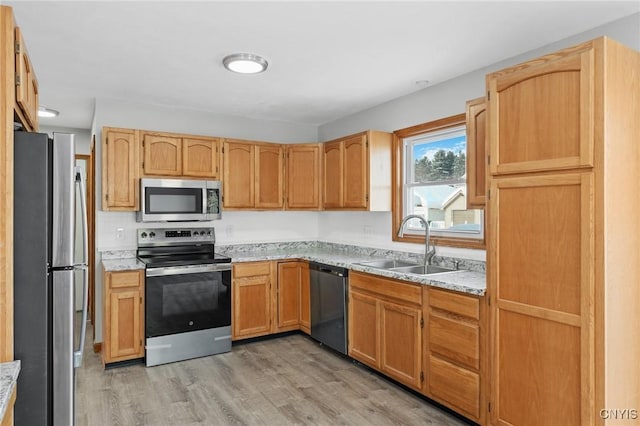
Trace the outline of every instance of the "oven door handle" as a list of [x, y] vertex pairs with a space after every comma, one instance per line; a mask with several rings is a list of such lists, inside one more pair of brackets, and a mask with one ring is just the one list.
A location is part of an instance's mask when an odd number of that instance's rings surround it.
[[146, 277], [162, 276], [186, 274], [191, 274], [212, 272], [225, 271], [229, 271], [233, 268], [230, 263], [226, 264], [217, 264], [203, 265], [183, 266], [170, 267], [148, 268], [146, 270]]

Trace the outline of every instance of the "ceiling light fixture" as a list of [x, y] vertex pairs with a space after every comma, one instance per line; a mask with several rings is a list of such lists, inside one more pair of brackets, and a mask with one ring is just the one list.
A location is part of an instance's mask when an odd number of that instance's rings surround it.
[[38, 110], [38, 116], [41, 117], [46, 118], [50, 118], [55, 117], [59, 115], [59, 111], [40, 106]]
[[252, 74], [264, 72], [267, 69], [268, 63], [265, 59], [258, 55], [246, 53], [238, 53], [226, 56], [223, 60], [224, 67], [230, 71], [245, 74]]

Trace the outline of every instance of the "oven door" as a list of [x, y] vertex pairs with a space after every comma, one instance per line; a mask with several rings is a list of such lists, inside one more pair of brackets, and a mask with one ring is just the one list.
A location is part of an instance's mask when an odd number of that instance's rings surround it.
[[231, 264], [210, 264], [204, 265], [150, 268], [146, 270], [145, 334], [147, 338], [179, 333], [227, 326], [231, 325]]

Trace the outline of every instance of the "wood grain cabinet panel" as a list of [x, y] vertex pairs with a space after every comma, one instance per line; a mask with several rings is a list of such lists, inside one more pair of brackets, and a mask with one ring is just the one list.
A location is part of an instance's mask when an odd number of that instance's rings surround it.
[[384, 373], [407, 386], [420, 390], [423, 378], [422, 361], [422, 298], [420, 286], [358, 272], [351, 272], [350, 280], [348, 311], [349, 344], [348, 355]]
[[489, 239], [487, 251], [488, 292], [491, 302], [491, 424], [546, 424], [583, 425], [616, 423], [622, 419], [601, 419], [602, 409], [640, 406], [640, 374], [638, 330], [640, 319], [640, 269], [637, 256], [640, 251], [640, 200], [630, 182], [640, 182], [640, 169], [638, 153], [640, 86], [636, 71], [640, 68], [640, 53], [603, 37], [487, 75], [490, 156]]
[[283, 147], [278, 144], [260, 144], [255, 146], [255, 159], [256, 175], [255, 188], [256, 192], [255, 199], [255, 207], [258, 209], [282, 209], [284, 205], [284, 154]]
[[182, 138], [182, 176], [189, 176], [217, 179], [219, 170], [219, 138]]
[[142, 139], [144, 155], [143, 170], [145, 175], [178, 176], [182, 176], [182, 139], [179, 137], [175, 137], [162, 134], [143, 134]]
[[323, 209], [328, 210], [337, 209], [346, 210], [391, 211], [391, 134], [377, 131], [367, 131], [324, 143], [323, 172]]
[[486, 175], [487, 171], [486, 126], [487, 117], [486, 110], [486, 99], [483, 97], [466, 102], [466, 126], [467, 148], [466, 170], [467, 174], [467, 208], [483, 208], [486, 203]]
[[472, 419], [479, 419], [481, 410], [480, 407], [480, 388], [481, 382], [479, 373], [457, 366], [457, 365], [435, 356], [429, 356], [428, 362], [429, 376], [429, 393], [441, 401], [446, 401], [448, 406], [462, 414]]
[[37, 78], [26, 48], [22, 33], [19, 27], [15, 27], [15, 41], [16, 103], [19, 108], [17, 112], [21, 117], [26, 129], [37, 132], [39, 124], [38, 114], [39, 102], [39, 94]]
[[297, 145], [286, 145], [286, 189], [285, 208], [288, 210], [319, 210], [321, 207], [321, 201], [320, 196], [321, 192], [321, 152], [322, 146], [319, 144], [295, 144]]
[[232, 302], [233, 309], [232, 322], [232, 339], [236, 340], [269, 334], [272, 326], [272, 285], [274, 273], [270, 262], [252, 262], [250, 263], [242, 263], [233, 265]]
[[311, 334], [310, 303], [310, 274], [308, 262], [299, 262], [300, 272], [300, 301], [299, 305], [300, 311], [300, 329], [307, 334]]
[[301, 269], [298, 262], [280, 262], [278, 265], [278, 314], [277, 323], [280, 331], [291, 326], [296, 329], [299, 327], [300, 313], [300, 296], [301, 274]]
[[134, 271], [103, 272], [104, 302], [104, 334], [103, 360], [105, 364], [145, 357], [144, 342], [144, 271], [140, 270]]
[[102, 210], [109, 211], [136, 211], [139, 207], [139, 168], [138, 164], [139, 142], [139, 134], [137, 130], [105, 127], [102, 130]]
[[255, 144], [248, 142], [224, 140], [224, 157], [223, 204], [225, 208], [255, 208]]

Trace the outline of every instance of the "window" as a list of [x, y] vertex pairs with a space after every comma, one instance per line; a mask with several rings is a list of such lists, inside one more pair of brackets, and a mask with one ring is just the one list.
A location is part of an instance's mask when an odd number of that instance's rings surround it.
[[409, 220], [404, 228], [404, 237], [396, 237], [402, 217], [412, 214], [420, 215], [430, 222], [431, 237], [440, 245], [479, 247], [484, 246], [484, 216], [482, 210], [467, 209], [466, 131], [464, 114], [397, 131], [394, 150], [396, 171], [394, 178], [395, 197], [393, 217], [395, 240], [417, 242], [424, 241], [424, 223], [416, 219]]

